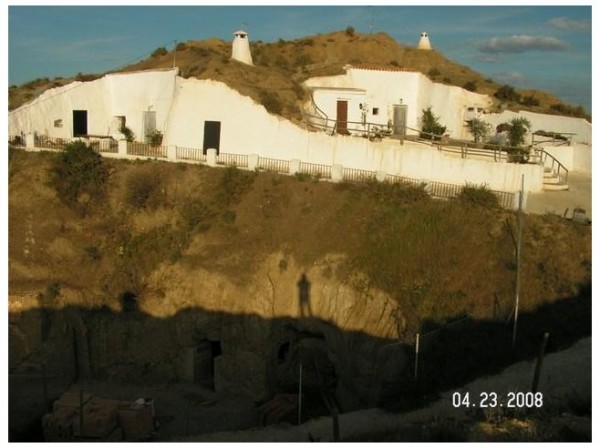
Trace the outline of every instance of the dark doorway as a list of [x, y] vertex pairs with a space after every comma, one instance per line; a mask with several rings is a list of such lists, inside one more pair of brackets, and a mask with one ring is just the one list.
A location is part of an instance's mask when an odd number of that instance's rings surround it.
[[214, 390], [215, 386], [214, 381], [215, 372], [214, 361], [222, 352], [220, 341], [201, 340], [196, 347], [194, 359], [194, 382]]
[[121, 294], [120, 299], [123, 314], [124, 313], [132, 313], [138, 311], [138, 304], [137, 297], [133, 292], [127, 291]]
[[347, 125], [348, 117], [348, 102], [343, 100], [338, 100], [337, 102], [336, 123], [336, 127], [337, 133], [344, 134], [348, 134], [348, 129]]
[[203, 150], [203, 154], [207, 154], [207, 149], [212, 148], [216, 149], [218, 156], [220, 147], [220, 139], [221, 121], [204, 121], [204, 133]]
[[76, 137], [84, 136], [88, 134], [87, 117], [87, 110], [73, 110], [73, 136]]

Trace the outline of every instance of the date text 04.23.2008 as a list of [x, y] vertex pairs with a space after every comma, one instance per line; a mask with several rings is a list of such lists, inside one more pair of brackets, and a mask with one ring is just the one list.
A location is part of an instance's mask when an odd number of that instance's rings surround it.
[[505, 394], [501, 394], [494, 392], [481, 392], [472, 396], [470, 392], [454, 392], [452, 395], [452, 405], [456, 408], [494, 408], [498, 407], [515, 408], [540, 408], [544, 405], [542, 392], [509, 392]]

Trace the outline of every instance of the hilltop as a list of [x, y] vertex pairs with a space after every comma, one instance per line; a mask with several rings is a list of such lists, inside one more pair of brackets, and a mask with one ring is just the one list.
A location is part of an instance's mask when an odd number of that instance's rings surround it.
[[[421, 72], [436, 82], [457, 86], [493, 97], [503, 86], [465, 66], [453, 62], [437, 51], [424, 51], [398, 43], [386, 33], [366, 34], [357, 33], [350, 27], [344, 31], [339, 31], [286, 41], [282, 39], [276, 42], [266, 43], [261, 41], [251, 42], [254, 67], [230, 59], [232, 43], [214, 38], [200, 41], [190, 40], [180, 43], [171, 51], [161, 47], [154, 50], [148, 58], [120, 69], [115, 72], [125, 72], [173, 67], [174, 63], [180, 70], [180, 75], [186, 78], [211, 79], [220, 81], [261, 103], [271, 112], [297, 122], [301, 120], [300, 104], [307, 99], [307, 94], [302, 87], [302, 82], [311, 77], [343, 74], [345, 64]], [[583, 109], [565, 104], [551, 94], [537, 90], [520, 90], [509, 88], [508, 93], [495, 101], [495, 109], [528, 110], [534, 112], [574, 116], [590, 119]], [[21, 85], [9, 87], [9, 110], [15, 109], [50, 88], [62, 86], [74, 81], [87, 81], [101, 77], [103, 74], [79, 74], [73, 78], [40, 78]]]

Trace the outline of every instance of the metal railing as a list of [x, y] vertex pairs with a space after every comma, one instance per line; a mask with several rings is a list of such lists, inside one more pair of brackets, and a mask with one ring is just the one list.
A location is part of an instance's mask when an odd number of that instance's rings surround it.
[[343, 180], [347, 181], [356, 182], [361, 182], [372, 181], [376, 180], [376, 174], [374, 171], [370, 171], [358, 169], [348, 168], [343, 168], [342, 172], [342, 176]]
[[327, 165], [310, 163], [306, 162], [301, 162], [299, 172], [304, 174], [308, 174], [314, 176], [322, 178], [331, 178], [331, 166]]
[[149, 144], [143, 143], [131, 142], [127, 142], [127, 154], [130, 155], [150, 157], [161, 158], [167, 158], [167, 146], [153, 146]]
[[233, 166], [243, 168], [248, 168], [248, 155], [233, 154], [225, 153], [219, 153], [217, 156], [217, 165]]
[[204, 154], [202, 149], [196, 148], [176, 147], [176, 158], [180, 160], [185, 160], [192, 161], [201, 162], [205, 163], [207, 159], [206, 158], [206, 154]]
[[[568, 180], [568, 175], [569, 171], [565, 166], [552, 155], [543, 149], [539, 149], [537, 152], [539, 156], [541, 164], [546, 168], [550, 169], [553, 173], [557, 175], [560, 183], [566, 184]], [[548, 166], [548, 159], [550, 160], [550, 164]]]
[[290, 173], [290, 162], [285, 160], [275, 159], [269, 158], [259, 157], [258, 161], [257, 168], [268, 171], [282, 173]]

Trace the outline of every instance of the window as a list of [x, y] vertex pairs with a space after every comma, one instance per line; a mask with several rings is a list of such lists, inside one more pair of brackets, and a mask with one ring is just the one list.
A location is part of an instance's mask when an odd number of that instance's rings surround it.
[[379, 109], [378, 107], [374, 107], [372, 110], [372, 113], [375, 117], [375, 115], [379, 115]]

